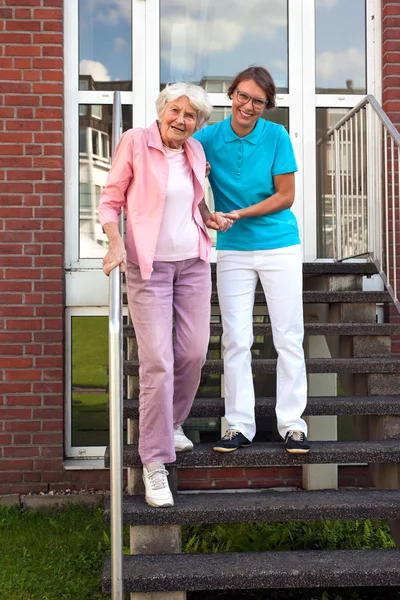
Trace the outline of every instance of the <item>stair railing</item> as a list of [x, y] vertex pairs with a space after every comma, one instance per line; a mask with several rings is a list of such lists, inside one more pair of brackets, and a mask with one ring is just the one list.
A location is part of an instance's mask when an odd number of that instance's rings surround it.
[[[112, 600], [123, 600], [123, 571], [122, 567], [123, 553], [122, 505], [123, 481], [122, 456], [122, 447], [123, 443], [122, 434], [123, 365], [122, 356], [122, 335], [123, 331], [122, 316], [122, 288], [120, 267], [118, 266], [111, 271], [109, 279], [109, 418], [110, 446], [110, 493], [111, 515], [111, 582]], [[112, 137], [112, 151], [113, 155], [122, 132], [122, 109], [120, 91], [115, 91], [113, 102]], [[123, 219], [121, 215], [121, 235], [123, 232]]]
[[318, 141], [319, 150], [325, 152], [325, 161], [328, 163], [326, 173], [330, 173], [330, 194], [332, 198], [333, 259], [339, 261], [367, 255], [375, 264], [399, 312], [400, 308], [397, 287], [397, 271], [399, 259], [397, 252], [400, 233], [400, 207], [399, 198], [400, 178], [399, 174], [400, 158], [400, 134], [373, 95], [367, 95]]

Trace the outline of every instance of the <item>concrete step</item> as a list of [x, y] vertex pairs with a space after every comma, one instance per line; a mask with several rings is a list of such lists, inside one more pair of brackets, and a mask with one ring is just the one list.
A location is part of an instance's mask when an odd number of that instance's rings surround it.
[[[305, 415], [400, 415], [400, 395], [398, 396], [321, 396], [308, 398]], [[224, 398], [195, 398], [189, 417], [224, 417]], [[276, 397], [256, 397], [255, 417], [269, 417], [275, 415]], [[138, 419], [138, 399], [124, 399], [124, 418]]]
[[[162, 510], [148, 506], [143, 496], [123, 496], [123, 517], [124, 525], [147, 525], [198, 524], [266, 522], [276, 522], [334, 520], [381, 519], [400, 518], [400, 490], [372, 490], [339, 490], [280, 492], [275, 491], [220, 493], [197, 493], [193, 494], [179, 493], [174, 497], [175, 505], [167, 510]], [[110, 501], [105, 508], [105, 521], [110, 524]]]
[[[400, 324], [376, 323], [305, 323], [305, 335], [344, 336], [385, 336], [400, 335]], [[253, 330], [255, 336], [267, 336], [271, 335], [271, 325], [268, 323], [254, 323]], [[222, 336], [222, 323], [210, 323], [210, 334], [213, 336]], [[124, 327], [124, 337], [135, 337], [134, 327], [128, 325]]]
[[[123, 566], [125, 591], [146, 592], [162, 592], [178, 590], [285, 588], [377, 586], [400, 586], [400, 550], [384, 550], [298, 551], [204, 554], [181, 554], [150, 556], [124, 556]], [[111, 592], [111, 574], [110, 561], [107, 559], [103, 572], [103, 592]]]
[[[303, 302], [306, 303], [385, 303], [393, 301], [387, 291], [360, 291], [356, 290], [336, 291], [313, 291], [305, 290], [303, 293]], [[260, 290], [256, 290], [255, 295], [255, 304], [266, 304], [264, 292]], [[211, 292], [211, 304], [218, 304], [218, 296], [216, 291]], [[125, 293], [122, 301], [126, 304], [128, 300]]]
[[[337, 263], [333, 262], [303, 262], [303, 275], [323, 275], [327, 274], [330, 275], [334, 274], [339, 275], [370, 275], [377, 274], [378, 270], [373, 262], [363, 262], [360, 261], [356, 262], [341, 262]], [[216, 263], [211, 263], [211, 269], [212, 273], [216, 273]]]
[[[311, 449], [309, 453], [301, 455], [290, 454], [285, 451], [283, 442], [254, 443], [250, 446], [230, 453], [219, 453], [212, 450], [213, 443], [201, 444], [195, 444], [193, 452], [177, 453], [176, 467], [254, 467], [277, 466], [295, 466], [305, 464], [375, 463], [395, 463], [400, 462], [400, 440], [384, 440], [382, 441], [342, 441], [310, 442]], [[141, 467], [137, 444], [129, 444], [123, 446], [123, 467]], [[105, 452], [105, 467], [109, 468], [109, 446]]]
[[[390, 294], [386, 291], [308, 291], [307, 290], [303, 292], [303, 303], [381, 303], [391, 302]], [[266, 304], [265, 297], [263, 291], [256, 290], [255, 295], [255, 304]], [[211, 304], [218, 304], [218, 297], [217, 292], [213, 291], [211, 295]]]
[[[306, 359], [307, 373], [400, 373], [400, 359], [392, 358], [310, 358]], [[252, 359], [252, 370], [254, 374], [261, 373], [265, 374], [270, 373], [275, 373], [276, 369], [276, 359]], [[208, 359], [202, 369], [202, 375], [217, 374], [223, 374], [223, 359]], [[124, 375], [138, 375], [139, 364], [138, 361], [124, 361]]]

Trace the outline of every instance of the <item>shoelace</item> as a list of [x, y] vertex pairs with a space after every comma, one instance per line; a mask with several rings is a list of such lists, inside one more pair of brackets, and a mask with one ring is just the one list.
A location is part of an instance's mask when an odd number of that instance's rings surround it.
[[240, 432], [235, 430], [227, 430], [224, 435], [222, 439], [227, 440], [231, 440], [238, 435], [239, 435]]
[[289, 431], [288, 433], [288, 437], [290, 437], [295, 441], [303, 442], [304, 440], [304, 433], [300, 431]]
[[152, 471], [148, 472], [148, 476], [151, 486], [153, 490], [161, 489], [167, 486], [167, 481], [168, 471], [164, 467], [160, 467]]

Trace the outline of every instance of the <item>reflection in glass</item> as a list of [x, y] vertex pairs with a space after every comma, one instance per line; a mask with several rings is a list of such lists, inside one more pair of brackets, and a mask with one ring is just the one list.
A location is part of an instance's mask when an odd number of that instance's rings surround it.
[[71, 335], [72, 341], [71, 362], [72, 366], [71, 381], [72, 412], [71, 433], [71, 446], [104, 446], [108, 444], [109, 436], [109, 424], [107, 410], [107, 404], [109, 400], [108, 361], [108, 316], [73, 316], [71, 322]]
[[161, 88], [167, 83], [184, 80], [203, 85], [208, 92], [225, 92], [236, 73], [255, 63], [266, 67], [271, 73], [280, 92], [288, 92], [288, 57], [287, 53], [288, 35], [287, 0], [217, 0], [203, 0], [199, 1], [183, 0], [163, 0], [160, 4]]
[[365, 0], [335, 0], [335, 2], [328, 2], [324, 0], [316, 0], [316, 93], [366, 94], [366, 19]]
[[79, 28], [79, 90], [132, 90], [132, 38], [131, 34], [132, 10], [131, 5], [133, 0], [103, 0], [99, 1], [91, 0], [78, 0]]
[[106, 410], [108, 399], [108, 378], [107, 374], [108, 356], [108, 317], [81, 317], [72, 317], [72, 432], [72, 446], [100, 446], [108, 444], [108, 422]]
[[[106, 182], [107, 176], [111, 166], [112, 105], [81, 105], [79, 110], [80, 118], [79, 141], [79, 183], [80, 195], [79, 199], [80, 237], [80, 249], [79, 254], [81, 258], [100, 258], [104, 256], [107, 245], [107, 239], [99, 222], [97, 209], [101, 192]], [[124, 132], [132, 126], [132, 106], [122, 106]]]
[[[333, 203], [335, 188], [335, 151], [333, 142], [331, 137], [327, 138], [325, 134], [332, 127], [348, 112], [349, 108], [317, 108], [316, 113], [316, 119], [317, 129], [316, 134], [317, 190], [317, 257], [322, 258], [333, 258], [334, 230], [336, 215], [336, 210]], [[361, 115], [353, 129], [342, 127], [339, 139], [341, 168], [339, 173], [341, 184], [346, 192], [345, 206], [342, 207], [342, 214], [349, 210], [353, 213], [351, 229], [354, 235], [366, 231], [366, 211], [362, 209], [366, 202], [366, 173], [363, 167], [366, 163], [366, 143], [365, 116]]]

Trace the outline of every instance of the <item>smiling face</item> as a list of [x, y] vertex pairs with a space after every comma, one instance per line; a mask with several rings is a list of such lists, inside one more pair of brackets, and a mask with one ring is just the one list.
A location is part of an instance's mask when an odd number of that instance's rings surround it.
[[168, 147], [175, 149], [179, 149], [183, 144], [196, 130], [197, 118], [197, 111], [191, 104], [187, 96], [181, 96], [181, 97], [167, 104], [160, 118], [160, 132], [163, 143]]
[[237, 94], [237, 89], [241, 92], [250, 96], [255, 99], [267, 100], [266, 92], [252, 79], [248, 79], [240, 82], [237, 88], [232, 95], [232, 116], [231, 125], [236, 134], [240, 137], [243, 137], [249, 134], [254, 128], [258, 119], [262, 113], [262, 109], [255, 109], [251, 100], [244, 104], [239, 102]]

